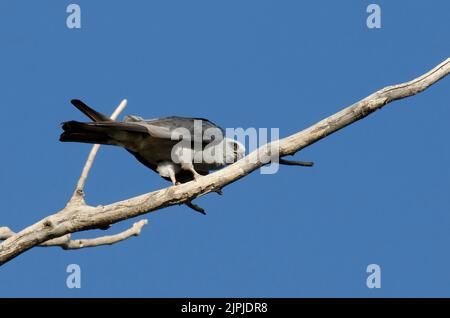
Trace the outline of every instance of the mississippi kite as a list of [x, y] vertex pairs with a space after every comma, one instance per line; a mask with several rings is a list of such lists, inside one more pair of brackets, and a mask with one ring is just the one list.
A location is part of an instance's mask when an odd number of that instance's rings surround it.
[[206, 175], [212, 170], [216, 170], [236, 161], [244, 156], [245, 149], [242, 144], [232, 139], [224, 137], [224, 130], [207, 119], [182, 117], [175, 116], [146, 120], [137, 116], [126, 116], [124, 121], [115, 121], [91, 108], [79, 100], [74, 100], [70, 102], [94, 122], [85, 122], [69, 121], [62, 124], [63, 132], [60, 137], [61, 142], [77, 142], [121, 146], [135, 156], [137, 160], [174, 184], [183, 183], [197, 179], [200, 175]]

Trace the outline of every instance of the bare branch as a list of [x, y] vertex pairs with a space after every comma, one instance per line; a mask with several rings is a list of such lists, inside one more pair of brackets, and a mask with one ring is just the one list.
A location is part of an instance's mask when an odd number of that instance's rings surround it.
[[[149, 223], [147, 219], [144, 219], [134, 223], [132, 227], [124, 231], [114, 235], [102, 236], [97, 238], [87, 239], [81, 239], [71, 240], [71, 234], [67, 234], [60, 237], [49, 240], [42, 243], [37, 246], [44, 247], [49, 247], [58, 246], [66, 250], [100, 246], [103, 245], [111, 245], [116, 243], [127, 239], [133, 236], [138, 236], [145, 225]], [[15, 233], [8, 228], [2, 227], [0, 230], [0, 240], [4, 240], [10, 237], [15, 234]]]
[[[264, 165], [260, 158], [266, 158], [271, 152], [272, 143], [261, 147], [236, 163], [216, 172], [187, 183], [163, 189], [104, 206], [93, 207], [85, 205], [68, 205], [62, 210], [26, 228], [4, 241], [0, 245], [0, 265], [5, 263], [29, 249], [51, 239], [75, 232], [98, 228], [153, 211], [170, 206], [189, 202], [195, 198], [217, 190], [236, 181]], [[389, 103], [421, 92], [450, 73], [450, 58], [449, 58], [425, 74], [409, 82], [384, 88], [350, 106], [304, 130], [275, 142], [279, 145], [280, 157], [291, 155], [327, 136], [365, 117]]]
[[[86, 181], [88, 175], [100, 146], [99, 144], [93, 145], [78, 182], [74, 193], [69, 202], [69, 204], [85, 204], [84, 199], [84, 193], [83, 191]], [[127, 105], [127, 101], [125, 98], [117, 107], [113, 113], [110, 118], [113, 120], [117, 119], [117, 118]]]

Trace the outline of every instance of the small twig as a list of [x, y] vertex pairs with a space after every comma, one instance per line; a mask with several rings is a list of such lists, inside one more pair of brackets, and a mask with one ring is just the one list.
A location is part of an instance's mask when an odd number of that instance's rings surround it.
[[199, 206], [195, 204], [191, 201], [189, 201], [185, 203], [185, 205], [197, 212], [202, 213], [200, 214], [206, 215], [206, 213], [204, 209]]
[[105, 236], [100, 237], [91, 239], [86, 239], [70, 240], [65, 244], [60, 246], [65, 250], [71, 249], [77, 249], [90, 247], [94, 247], [104, 245], [111, 245], [116, 243], [127, 239], [133, 236], [138, 236], [140, 233], [142, 228], [148, 223], [148, 219], [143, 219], [133, 224], [131, 228], [115, 235]]
[[[100, 147], [99, 143], [92, 146], [92, 148], [89, 155], [77, 184], [76, 189], [71, 198], [68, 204], [84, 204], [84, 194], [83, 190], [86, 182], [87, 177], [91, 168], [96, 155]], [[127, 100], [125, 99], [121, 101], [121, 102], [110, 117], [113, 120], [115, 120], [125, 108], [127, 105]]]
[[[100, 246], [103, 245], [111, 245], [116, 243], [127, 239], [133, 236], [138, 236], [144, 226], [148, 223], [148, 219], [144, 219], [134, 223], [132, 227], [120, 233], [113, 235], [89, 239], [81, 239], [71, 240], [71, 234], [67, 234], [63, 236], [43, 242], [38, 246], [42, 247], [47, 247], [58, 246], [66, 250]], [[0, 229], [0, 240], [4, 240], [15, 234], [15, 233], [5, 226]]]
[[279, 164], [285, 165], [298, 166], [311, 167], [315, 164], [312, 162], [294, 161], [288, 160], [281, 158], [279, 160]]

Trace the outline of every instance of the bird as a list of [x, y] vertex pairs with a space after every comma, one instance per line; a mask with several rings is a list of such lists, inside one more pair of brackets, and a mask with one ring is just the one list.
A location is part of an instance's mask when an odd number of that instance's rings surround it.
[[125, 117], [123, 121], [114, 120], [90, 107], [79, 99], [73, 99], [70, 103], [93, 121], [91, 122], [67, 121], [62, 123], [63, 132], [58, 139], [62, 142], [76, 142], [94, 144], [112, 145], [124, 148], [136, 158], [140, 163], [157, 173], [163, 178], [171, 182], [174, 186], [184, 183], [197, 180], [201, 177], [245, 157], [245, 148], [243, 144], [231, 138], [224, 137], [225, 130], [207, 119], [175, 116], [150, 119], [144, 119], [139, 116], [130, 115]]

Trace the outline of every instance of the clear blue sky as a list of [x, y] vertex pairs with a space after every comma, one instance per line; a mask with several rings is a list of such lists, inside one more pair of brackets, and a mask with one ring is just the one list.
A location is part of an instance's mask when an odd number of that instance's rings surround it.
[[[18, 230], [63, 207], [71, 194], [90, 148], [87, 144], [58, 143], [61, 121], [85, 119], [68, 101], [76, 97], [109, 114], [124, 97], [130, 102], [124, 114], [136, 114], [147, 118], [175, 115], [206, 117], [224, 127], [278, 127], [282, 137], [302, 129], [385, 86], [413, 79], [450, 56], [449, 1], [377, 1], [382, 11], [382, 29], [367, 29], [367, 1], [80, 1], [83, 28], [73, 31], [66, 27], [68, 1], [1, 1], [0, 6], [0, 78], [2, 151], [0, 188], [1, 198], [0, 224]], [[450, 296], [450, 209], [449, 78], [421, 94], [395, 103], [297, 154], [298, 159], [315, 161], [315, 168], [282, 167], [275, 176], [255, 173], [224, 189], [224, 196], [211, 194], [196, 201], [209, 212], [205, 217], [181, 205], [146, 215], [150, 222], [140, 236], [113, 246], [73, 251], [56, 248], [34, 248], [0, 268], [0, 296], [183, 296], [290, 296]], [[91, 205], [105, 204], [164, 187], [169, 184], [140, 164], [123, 149], [102, 146], [86, 186], [87, 200]], [[66, 265], [76, 263], [82, 268], [82, 289], [66, 288]], [[382, 272], [382, 289], [366, 288], [367, 264], [380, 264]], [[116, 233], [130, 226], [136, 219], [114, 225], [108, 233]], [[105, 232], [82, 232], [76, 237], [91, 237]]]

